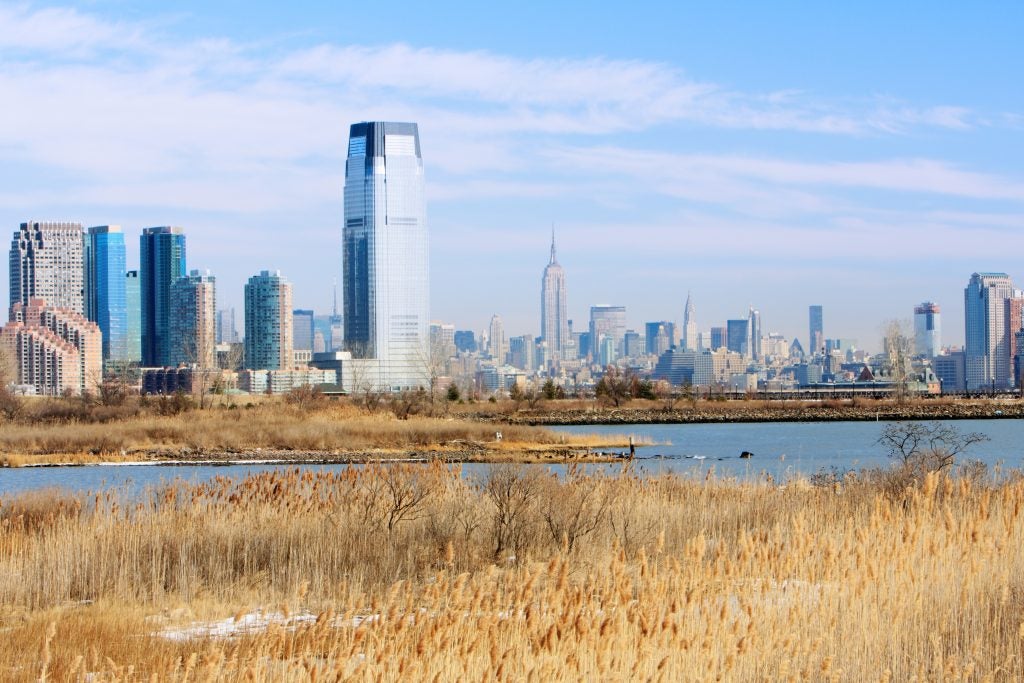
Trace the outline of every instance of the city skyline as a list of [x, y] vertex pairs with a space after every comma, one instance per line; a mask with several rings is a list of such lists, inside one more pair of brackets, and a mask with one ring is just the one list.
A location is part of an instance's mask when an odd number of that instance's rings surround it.
[[[368, 8], [291, 11], [255, 4], [243, 29], [223, 10], [184, 2], [172, 17], [156, 6], [97, 2], [79, 7], [20, 4], [0, 9], [2, 95], [34, 107], [12, 108], [0, 144], [6, 192], [0, 198], [0, 223], [14, 226], [28, 218], [122, 225], [127, 234], [153, 224], [182, 225], [191, 236], [190, 264], [216, 272], [224, 305], [240, 309], [244, 280], [256, 268], [273, 267], [293, 275], [297, 307], [329, 311], [332, 281], [339, 276], [341, 195], [347, 122], [373, 119], [418, 121], [425, 140], [432, 230], [432, 317], [479, 331], [498, 312], [510, 333], [537, 333], [535, 276], [552, 220], [558, 227], [561, 262], [573, 284], [568, 317], [584, 325], [590, 305], [608, 300], [626, 305], [630, 328], [668, 318], [680, 324], [687, 291], [692, 291], [705, 328], [759, 308], [765, 329], [807, 342], [805, 307], [813, 302], [827, 308], [827, 335], [876, 347], [886, 318], [909, 319], [914, 305], [927, 299], [945, 308], [947, 343], [962, 344], [962, 273], [1017, 270], [1013, 255], [1023, 248], [1024, 184], [1017, 161], [1024, 139], [1023, 93], [1012, 84], [1021, 48], [1015, 37], [1024, 9], [1007, 5], [987, 13], [947, 7], [928, 11], [869, 4], [829, 13], [748, 6], [737, 8], [655, 7], [664, 20], [653, 27], [642, 12], [610, 21], [610, 9], [592, 8], [582, 16], [560, 6], [536, 23], [534, 4], [511, 11], [503, 29], [450, 6], [410, 8], [384, 27], [367, 20]], [[570, 37], [552, 28], [569, 15], [586, 26]], [[275, 237], [287, 224], [290, 244], [315, 247], [287, 249]], [[139, 262], [129, 239], [128, 267]], [[905, 42], [915, 44], [914, 59], [906, 59]]]

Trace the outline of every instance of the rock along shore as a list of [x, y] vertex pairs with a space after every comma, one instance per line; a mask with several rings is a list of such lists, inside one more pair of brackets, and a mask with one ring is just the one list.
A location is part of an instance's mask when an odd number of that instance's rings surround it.
[[497, 423], [541, 426], [582, 425], [723, 423], [850, 421], [952, 420], [971, 419], [1013, 419], [1024, 418], [1024, 401], [959, 401], [946, 403], [921, 403], [902, 405], [889, 404], [865, 406], [788, 405], [783, 403], [745, 407], [739, 401], [717, 405], [703, 403], [695, 407], [600, 407], [560, 410], [556, 406], [532, 411], [522, 410], [510, 413], [478, 414], [472, 417], [481, 421]]

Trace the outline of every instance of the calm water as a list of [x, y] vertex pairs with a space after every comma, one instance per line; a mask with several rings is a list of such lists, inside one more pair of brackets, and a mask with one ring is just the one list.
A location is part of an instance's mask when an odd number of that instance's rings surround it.
[[[886, 465], [890, 462], [876, 441], [886, 423], [864, 422], [829, 422], [825, 423], [789, 423], [591, 426], [555, 428], [570, 433], [634, 435], [637, 439], [656, 444], [638, 448], [635, 468], [642, 473], [674, 472], [690, 476], [705, 476], [712, 467], [716, 475], [746, 478], [770, 475], [777, 479], [835, 468], [841, 471]], [[290, 469], [296, 465], [204, 465], [140, 466], [128, 465], [48, 468], [0, 468], [0, 496], [26, 490], [55, 487], [78, 491], [93, 491], [114, 487], [130, 492], [180, 479], [189, 482], [202, 482], [217, 476], [243, 477], [254, 472]], [[1008, 468], [1024, 468], [1024, 420], [971, 420], [952, 423], [963, 432], [982, 432], [992, 440], [972, 447], [965, 457]], [[471, 477], [486, 474], [487, 465], [464, 465], [463, 472]], [[307, 465], [311, 469], [340, 471], [349, 465]], [[755, 455], [748, 460], [737, 457], [744, 450]], [[621, 465], [609, 465], [601, 469], [615, 470]]]

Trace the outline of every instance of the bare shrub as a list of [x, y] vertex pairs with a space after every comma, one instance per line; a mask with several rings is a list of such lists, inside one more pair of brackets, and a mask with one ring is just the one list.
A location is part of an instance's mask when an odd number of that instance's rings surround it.
[[483, 490], [493, 506], [492, 514], [494, 557], [501, 560], [507, 553], [519, 560], [530, 542], [535, 522], [534, 517], [542, 487], [542, 475], [538, 470], [528, 467], [508, 464], [493, 466], [483, 484]]

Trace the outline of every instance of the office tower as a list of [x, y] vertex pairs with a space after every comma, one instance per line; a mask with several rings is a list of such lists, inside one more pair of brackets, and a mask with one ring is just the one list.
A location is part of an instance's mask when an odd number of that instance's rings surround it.
[[726, 327], [715, 326], [710, 329], [710, 350], [714, 351], [726, 346], [727, 344], [727, 334]]
[[430, 351], [432, 364], [440, 361], [444, 361], [456, 355], [455, 330], [454, 325], [437, 322], [430, 323]]
[[645, 353], [646, 342], [644, 336], [633, 330], [627, 330], [624, 335], [624, 340], [623, 345], [625, 358], [637, 358]]
[[940, 389], [942, 393], [953, 392], [961, 392], [966, 389], [965, 368], [965, 353], [961, 351], [951, 351], [935, 355], [932, 359], [933, 372], [940, 381]]
[[457, 351], [461, 352], [470, 353], [477, 351], [477, 344], [473, 331], [469, 330], [457, 330], [454, 334], [454, 341]]
[[35, 298], [42, 298], [48, 306], [84, 314], [84, 246], [82, 225], [78, 223], [62, 222], [29, 222], [20, 224], [19, 232], [14, 233], [11, 245], [9, 260], [10, 303], [26, 303]]
[[216, 315], [217, 339], [217, 344], [233, 344], [239, 342], [238, 334], [236, 324], [235, 307], [228, 307], [223, 309], [218, 310]]
[[674, 337], [674, 323], [667, 321], [658, 321], [645, 323], [645, 349], [646, 353], [660, 356], [673, 346], [672, 342]]
[[312, 351], [313, 347], [314, 329], [314, 311], [305, 309], [297, 309], [293, 311], [293, 344], [294, 350]]
[[97, 323], [102, 335], [103, 361], [124, 362], [128, 360], [126, 280], [126, 257], [124, 236], [119, 225], [88, 227], [84, 251], [85, 271], [85, 312], [88, 319]]
[[245, 368], [250, 369], [290, 369], [293, 364], [292, 286], [277, 270], [273, 273], [265, 270], [249, 279], [244, 289], [245, 309]]
[[186, 242], [183, 229], [179, 227], [162, 226], [145, 228], [140, 237], [141, 323], [142, 365], [150, 367], [170, 365], [170, 289], [174, 281], [186, 275]]
[[102, 335], [97, 325], [78, 312], [50, 306], [41, 298], [33, 298], [26, 302], [14, 302], [9, 311], [10, 322], [0, 331], [0, 347], [14, 368], [14, 383], [32, 387], [37, 394], [54, 396], [69, 392], [76, 394], [92, 391], [102, 382]]
[[1006, 301], [1014, 292], [1012, 280], [1004, 273], [973, 273], [965, 291], [965, 361], [966, 389], [971, 390], [991, 388], [1004, 388], [1011, 385], [1010, 344], [1006, 329]]
[[168, 365], [174, 367], [182, 365], [209, 368], [216, 368], [216, 287], [215, 278], [209, 274], [201, 275], [199, 271], [193, 269], [188, 276], [177, 279], [172, 284], [170, 290], [169, 346]]
[[1012, 296], [1006, 300], [1005, 305], [1006, 335], [1009, 348], [1008, 353], [1010, 359], [1011, 381], [1013, 386], [1018, 386], [1019, 376], [1015, 360], [1021, 349], [1018, 343], [1017, 333], [1024, 329], [1024, 292], [1015, 289]]
[[690, 292], [688, 292], [685, 306], [683, 323], [682, 346], [683, 350], [697, 351], [699, 347], [698, 340], [698, 332], [695, 314], [695, 309]]
[[509, 364], [517, 368], [531, 372], [537, 367], [536, 358], [536, 340], [533, 335], [528, 334], [511, 338], [509, 341]]
[[126, 352], [125, 361], [131, 363], [141, 363], [141, 295], [139, 273], [136, 269], [125, 273], [126, 328], [125, 341], [125, 348]]
[[490, 322], [488, 335], [490, 355], [497, 365], [505, 364], [508, 350], [507, 343], [502, 320], [499, 315], [494, 315]]
[[762, 338], [760, 312], [752, 307], [750, 307], [748, 315], [748, 331], [749, 335], [748, 344], [749, 354], [752, 360], [759, 362], [763, 359]]
[[750, 337], [749, 327], [751, 322], [747, 319], [735, 319], [733, 320], [728, 320], [726, 328], [727, 332], [726, 343], [728, 350], [741, 354], [745, 357], [749, 357], [750, 353], [749, 343]]
[[589, 345], [592, 359], [598, 360], [601, 352], [601, 340], [608, 337], [613, 341], [614, 354], [616, 358], [621, 357], [626, 329], [626, 310], [624, 306], [598, 305], [590, 307]]
[[355, 359], [372, 359], [377, 362], [365, 364], [368, 372], [359, 371], [365, 383], [393, 391], [427, 386], [429, 303], [428, 248], [423, 169], [418, 130], [416, 123], [364, 122], [351, 125], [346, 170], [343, 245], [344, 331], [345, 345]]
[[914, 308], [915, 350], [915, 354], [930, 358], [936, 355], [941, 348], [941, 337], [940, 308], [937, 304], [930, 302], [925, 302]]
[[809, 346], [808, 351], [812, 356], [821, 353], [824, 345], [823, 326], [823, 307], [820, 305], [811, 305], [809, 308]]
[[549, 263], [544, 269], [542, 281], [541, 304], [541, 337], [547, 346], [549, 360], [556, 361], [562, 360], [565, 349], [569, 342], [569, 330], [567, 314], [566, 276], [563, 267], [557, 262], [554, 232], [552, 229], [552, 237]]

